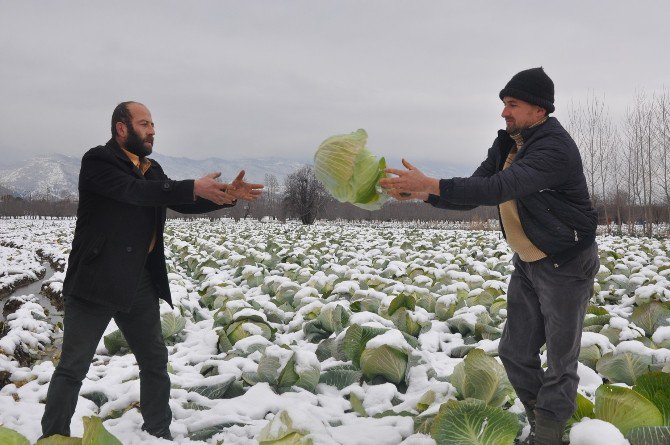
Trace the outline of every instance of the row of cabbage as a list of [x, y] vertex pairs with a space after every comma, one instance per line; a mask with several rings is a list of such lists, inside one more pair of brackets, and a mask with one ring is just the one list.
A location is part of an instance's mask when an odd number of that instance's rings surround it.
[[[467, 410], [477, 410], [482, 424], [470, 425], [474, 429], [481, 427], [491, 414], [478, 403], [455, 410], [454, 402], [442, 403], [455, 397], [470, 405], [473, 399], [503, 410], [497, 413], [513, 415], [513, 394], [497, 360], [483, 361], [482, 352], [495, 357], [506, 314], [506, 290], [511, 270], [509, 251], [497, 233], [370, 228], [259, 226], [240, 231], [208, 227], [206, 237], [198, 224], [173, 228], [171, 268], [200, 282], [201, 304], [213, 314], [221, 352], [228, 357], [258, 355], [258, 371], [242, 374], [236, 390], [266, 381], [282, 392], [298, 386], [315, 392], [318, 382], [349, 390], [347, 396], [355, 412], [366, 415], [355, 389], [356, 385], [392, 382], [398, 389], [393, 408], [375, 415], [413, 415], [418, 432], [430, 432], [438, 442], [450, 443], [439, 431], [460, 431], [466, 435], [472, 431], [443, 426], [472, 416]], [[668, 371], [668, 274], [670, 263], [665, 240], [601, 237], [601, 265], [585, 324], [584, 347], [579, 361], [612, 383], [634, 386], [640, 378], [651, 378], [653, 371]], [[628, 435], [630, 431], [611, 412], [587, 408], [607, 395], [618, 401], [634, 392], [607, 391], [603, 388], [582, 388], [579, 414], [610, 421]], [[519, 421], [508, 416], [508, 438], [517, 436]], [[653, 421], [640, 420], [635, 427], [669, 425], [655, 417]], [[414, 393], [413, 379], [430, 383], [421, 394]], [[458, 378], [473, 353], [470, 379]], [[313, 355], [307, 353], [304, 342], [314, 344]], [[636, 430], [632, 440], [642, 434], [646, 441], [646, 431]], [[491, 431], [503, 431], [490, 423]], [[440, 406], [450, 417], [441, 416]], [[444, 357], [453, 359], [446, 367]]]
[[[308, 227], [289, 224], [182, 222], [170, 222], [166, 235], [168, 263], [176, 310], [163, 310], [164, 336], [177, 350], [188, 343], [189, 328], [204, 325], [216, 335], [217, 350], [196, 367], [202, 379], [182, 379], [174, 369], [173, 385], [188, 394], [183, 410], [194, 422], [187, 432], [192, 439], [216, 440], [227, 429], [245, 426], [244, 422], [198, 422], [217, 407], [217, 400], [244, 396], [254, 388], [269, 386], [276, 394], [297, 393], [331, 394], [332, 390], [348, 404], [347, 412], [364, 419], [405, 418], [412, 420], [413, 439], [430, 437], [438, 443], [509, 443], [526, 433], [525, 418], [496, 355], [506, 316], [506, 291], [512, 269], [510, 252], [499, 233], [325, 224]], [[668, 383], [670, 330], [669, 249], [667, 240], [613, 237], [599, 237], [601, 264], [585, 323], [580, 375], [587, 375], [598, 384], [581, 385], [575, 421], [588, 417], [609, 421], [634, 443], [662, 443], [670, 424]], [[306, 424], [288, 409], [268, 415], [266, 428], [254, 430], [254, 439], [264, 443], [283, 440], [290, 444], [334, 439], [339, 420], [333, 417]], [[102, 418], [120, 417], [128, 410], [106, 400], [103, 392], [85, 394], [100, 406]], [[104, 337], [108, 355], [128, 352], [119, 330]], [[51, 246], [62, 250], [68, 235]], [[629, 407], [641, 415], [626, 416]], [[241, 372], [228, 372], [234, 364]], [[377, 404], [382, 393], [387, 402]]]
[[[56, 342], [62, 331], [62, 324], [57, 313], [50, 313], [49, 309], [44, 307], [44, 300], [38, 296], [21, 293], [24, 286], [42, 279], [42, 289], [56, 307], [62, 307], [62, 280], [74, 229], [74, 220], [67, 220], [2, 219], [0, 226], [0, 307], [2, 311], [0, 322], [0, 395], [5, 387], [8, 393], [12, 393], [14, 388], [34, 379], [33, 367], [45, 359], [58, 354]], [[57, 271], [49, 279], [44, 280], [47, 269], [45, 262]]]

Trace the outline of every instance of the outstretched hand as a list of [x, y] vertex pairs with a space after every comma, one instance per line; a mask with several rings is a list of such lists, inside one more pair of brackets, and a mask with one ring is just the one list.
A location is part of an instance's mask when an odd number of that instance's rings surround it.
[[379, 181], [380, 186], [385, 189], [386, 193], [398, 200], [407, 200], [414, 199], [427, 200], [430, 193], [439, 195], [439, 180], [428, 176], [415, 167], [406, 160], [402, 158], [402, 164], [408, 170], [402, 170], [390, 168], [385, 169], [386, 173], [397, 175], [393, 177], [384, 178]]
[[262, 184], [250, 183], [244, 181], [245, 170], [242, 170], [227, 188], [226, 192], [238, 199], [249, 201], [253, 201], [257, 199], [261, 196], [264, 186]]
[[226, 189], [229, 185], [221, 183], [216, 180], [221, 174], [219, 171], [214, 173], [211, 173], [199, 179], [194, 181], [194, 192], [195, 196], [203, 198], [220, 205], [233, 203], [236, 198], [231, 194], [227, 193]]

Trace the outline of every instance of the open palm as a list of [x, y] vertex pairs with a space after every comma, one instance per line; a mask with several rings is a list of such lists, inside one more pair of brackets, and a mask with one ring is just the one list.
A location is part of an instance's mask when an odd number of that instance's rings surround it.
[[227, 193], [238, 199], [249, 201], [254, 201], [262, 195], [263, 184], [249, 183], [244, 180], [245, 171], [242, 169], [226, 190]]

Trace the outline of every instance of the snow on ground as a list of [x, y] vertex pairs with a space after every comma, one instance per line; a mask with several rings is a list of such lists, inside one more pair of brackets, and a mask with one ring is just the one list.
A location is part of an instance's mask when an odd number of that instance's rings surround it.
[[[281, 433], [289, 417], [294, 431], [322, 444], [435, 444], [429, 435], [415, 431], [414, 419], [419, 413], [419, 402], [428, 400], [424, 413], [435, 414], [441, 403], [461, 396], [448, 380], [467, 352], [476, 347], [496, 357], [500, 334], [504, 326], [511, 254], [498, 233], [411, 227], [392, 223], [374, 225], [331, 223], [308, 227], [250, 222], [169, 221], [166, 237], [166, 254], [175, 309], [161, 303], [162, 317], [183, 318], [183, 328], [167, 340], [172, 385], [170, 404], [174, 416], [171, 429], [177, 443], [255, 444], [262, 433]], [[598, 239], [603, 260], [592, 304], [598, 324], [583, 335], [582, 346], [602, 355], [630, 353], [651, 358], [656, 365], [670, 362], [670, 351], [648, 343], [668, 343], [670, 321], [660, 320], [649, 333], [633, 322], [635, 308], [646, 302], [668, 300], [668, 243], [624, 237], [602, 236]], [[7, 332], [0, 339], [0, 424], [24, 434], [32, 442], [38, 438], [46, 393], [54, 366], [48, 347], [62, 336], [59, 326], [48, 318], [33, 296], [20, 296], [20, 306], [7, 317]], [[102, 339], [82, 387], [71, 433], [83, 434], [82, 416], [102, 416], [106, 428], [125, 444], [162, 443], [140, 430], [138, 365], [125, 347], [113, 354]], [[0, 278], [23, 274], [36, 280], [43, 260], [65, 266], [75, 220], [1, 220], [0, 225]], [[352, 324], [380, 331], [364, 346], [366, 351], [390, 349], [408, 358], [404, 377], [398, 384], [374, 378], [356, 378], [340, 387], [311, 380], [314, 368], [322, 374], [343, 366], [354, 366], [340, 345]], [[628, 443], [612, 424], [587, 418], [576, 424], [569, 436], [573, 444]], [[580, 391], [591, 399], [604, 378], [584, 360], [579, 366]], [[56, 275], [46, 284], [56, 296], [62, 291], [63, 272]], [[519, 416], [522, 410], [517, 400], [503, 407]], [[112, 336], [117, 329], [112, 321], [104, 334]], [[283, 378], [294, 383], [282, 388]]]
[[601, 420], [586, 418], [573, 426], [570, 433], [570, 445], [600, 445], [604, 444], [611, 445], [628, 445], [629, 441], [625, 439], [623, 435], [616, 427], [609, 423]]
[[0, 297], [8, 295], [19, 287], [34, 281], [43, 276], [46, 271], [45, 267], [41, 265], [35, 253], [23, 248], [11, 247], [0, 243]]

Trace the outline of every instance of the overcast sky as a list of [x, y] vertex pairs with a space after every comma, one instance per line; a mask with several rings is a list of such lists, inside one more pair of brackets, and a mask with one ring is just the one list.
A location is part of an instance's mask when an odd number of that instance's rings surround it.
[[369, 146], [376, 154], [413, 159], [432, 159], [474, 166], [480, 162], [502, 123], [498, 93], [512, 75], [522, 69], [542, 65], [556, 83], [556, 118], [565, 121], [571, 101], [584, 101], [590, 91], [603, 96], [613, 115], [621, 118], [638, 90], [657, 91], [670, 86], [670, 34], [667, 30], [670, 2], [664, 1], [382, 1], [10, 1], [0, 0], [0, 164], [48, 153], [76, 155], [109, 139], [110, 113], [119, 101], [134, 99], [149, 106], [158, 130], [154, 150], [170, 156], [239, 158], [276, 156], [310, 160], [322, 139], [363, 128], [369, 132]]

